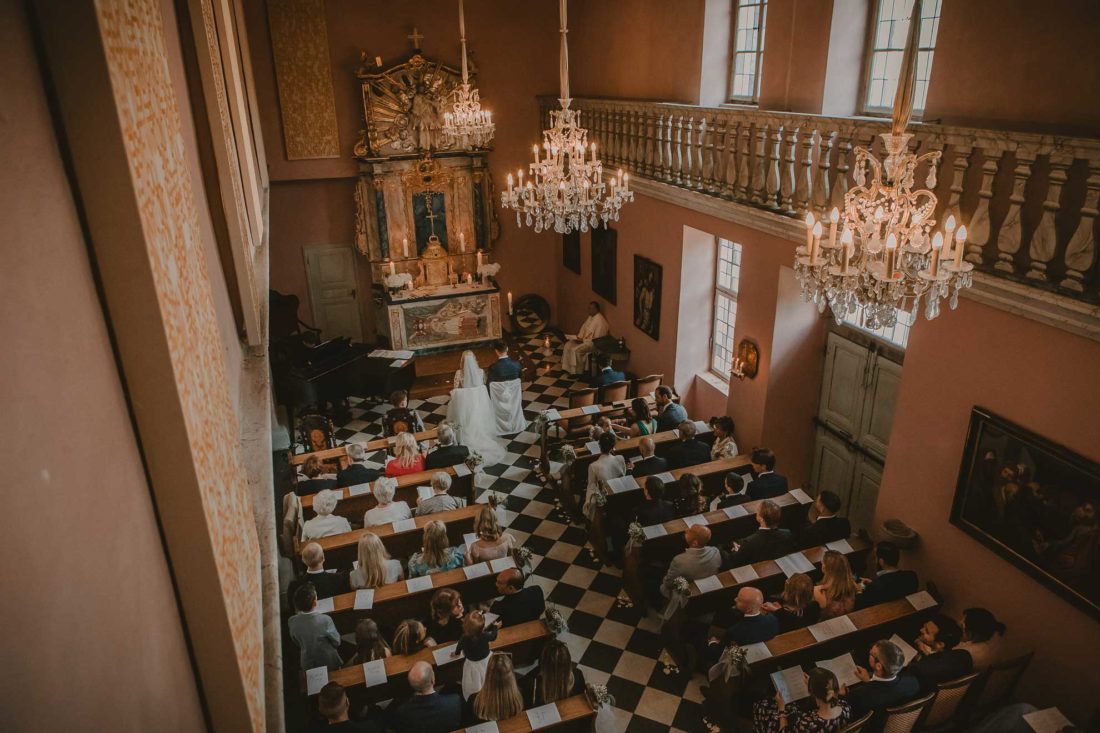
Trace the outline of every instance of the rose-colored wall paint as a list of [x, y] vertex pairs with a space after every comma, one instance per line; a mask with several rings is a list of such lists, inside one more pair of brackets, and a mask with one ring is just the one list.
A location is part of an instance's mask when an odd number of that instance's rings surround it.
[[820, 113], [822, 106], [831, 22], [832, 0], [771, 0], [768, 4], [759, 104], [761, 109], [811, 113]]
[[1100, 651], [1097, 622], [948, 522], [972, 406], [981, 405], [1094, 460], [1100, 460], [1095, 434], [1100, 426], [1100, 344], [964, 299], [958, 309], [931, 322], [919, 321], [910, 335], [887, 459], [876, 512], [876, 527], [886, 518], [900, 517], [924, 537], [912, 560], [922, 579], [936, 581], [953, 613], [975, 604], [987, 607], [1006, 623], [1012, 648], [1037, 652], [1024, 681], [1020, 697], [1042, 707], [1056, 704], [1077, 721], [1084, 722], [1095, 712], [1095, 663]]

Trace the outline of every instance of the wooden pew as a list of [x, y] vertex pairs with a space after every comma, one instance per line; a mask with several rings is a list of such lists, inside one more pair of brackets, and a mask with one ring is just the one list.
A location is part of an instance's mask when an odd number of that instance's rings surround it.
[[366, 533], [373, 533], [381, 539], [391, 557], [406, 559], [422, 548], [424, 527], [431, 521], [442, 521], [446, 525], [449, 542], [453, 546], [461, 545], [465, 534], [472, 532], [475, 520], [486, 504], [472, 504], [458, 509], [414, 517], [415, 528], [395, 533], [393, 524], [389, 524], [356, 530], [315, 540], [295, 541], [295, 553], [300, 556], [302, 547], [309, 542], [315, 542], [323, 548], [328, 567], [340, 566], [344, 569], [350, 569], [353, 561], [357, 558], [357, 547], [359, 539]]
[[[591, 731], [595, 722], [596, 710], [586, 694], [580, 694], [554, 702], [560, 718], [560, 722], [536, 729], [531, 726], [526, 710], [513, 717], [498, 721], [497, 726], [499, 733], [529, 733], [535, 730], [553, 730], [562, 733], [569, 731], [574, 731], [578, 733]], [[458, 729], [451, 733], [465, 733], [468, 728]]]
[[[646, 600], [641, 578], [649, 564], [667, 562], [684, 549], [683, 536], [689, 526], [685, 519], [679, 518], [661, 524], [666, 534], [646, 539], [640, 548], [636, 546], [624, 555], [623, 587], [626, 593], [636, 605], [643, 606]], [[759, 526], [755, 518], [756, 511], [763, 500], [748, 501], [741, 505], [747, 513], [731, 519], [724, 509], [702, 514], [712, 534], [711, 545], [720, 546], [747, 536], [756, 530]], [[801, 526], [804, 522], [810, 503], [801, 503], [791, 492], [770, 500], [780, 506], [782, 516], [780, 524], [785, 527]]]
[[[546, 411], [556, 415], [541, 425], [538, 443], [540, 447], [539, 463], [538, 467], [543, 476], [550, 476], [550, 461], [549, 454], [552, 447], [550, 437], [550, 430], [559, 428], [558, 424], [576, 418], [586, 415], [593, 419], [603, 415], [610, 415], [628, 408], [634, 398], [597, 405], [559, 410], [552, 408]], [[655, 400], [650, 396], [644, 397], [652, 409], [655, 405]]]
[[[475, 493], [474, 476], [463, 463], [456, 466], [429, 470], [397, 477], [398, 487], [395, 493], [394, 501], [405, 501], [411, 507], [415, 506], [418, 486], [430, 486], [432, 476], [439, 471], [451, 476], [452, 484], [448, 493], [458, 498], [464, 499], [468, 505], [474, 503]], [[344, 516], [361, 523], [365, 511], [377, 505], [372, 492], [373, 483], [334, 490], [340, 492], [341, 496], [335, 512], [338, 516]], [[307, 519], [315, 515], [312, 507], [315, 494], [301, 497], [303, 512]]]
[[[411, 696], [406, 675], [415, 663], [422, 661], [434, 665], [437, 685], [461, 683], [463, 662], [461, 658], [439, 665], [434, 663], [433, 650], [451, 645], [443, 644], [422, 650], [416, 654], [391, 656], [385, 659], [386, 682], [366, 688], [363, 666], [357, 665], [330, 672], [328, 680], [338, 682], [345, 687], [354, 707], [360, 706], [366, 703]], [[542, 619], [500, 629], [497, 640], [491, 643], [492, 650], [512, 653], [514, 666], [521, 667], [536, 661], [545, 643], [552, 637]]]
[[[303, 464], [311, 457], [315, 456], [324, 462], [345, 457], [347, 453], [348, 443], [334, 448], [311, 452], [290, 455], [289, 464], [295, 466]], [[394, 445], [396, 436], [390, 436], [381, 438], [365, 443], [360, 443], [368, 453], [373, 453], [384, 449], [388, 450]], [[419, 442], [435, 441], [438, 437], [438, 428], [433, 428], [422, 432], [414, 433], [414, 438]]]

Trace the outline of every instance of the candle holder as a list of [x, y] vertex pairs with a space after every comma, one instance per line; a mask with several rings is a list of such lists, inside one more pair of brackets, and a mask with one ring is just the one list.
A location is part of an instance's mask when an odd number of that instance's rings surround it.
[[731, 366], [731, 376], [742, 381], [747, 378], [753, 379], [757, 376], [759, 368], [759, 348], [755, 343], [747, 339], [742, 339], [737, 345], [737, 353]]

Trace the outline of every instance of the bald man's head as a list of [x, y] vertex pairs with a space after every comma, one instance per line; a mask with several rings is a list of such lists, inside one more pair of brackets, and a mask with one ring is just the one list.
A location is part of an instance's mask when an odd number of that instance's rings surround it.
[[423, 661], [419, 661], [413, 665], [408, 674], [408, 682], [412, 690], [417, 694], [429, 694], [433, 691], [435, 678], [433, 669], [431, 665]]
[[505, 595], [513, 594], [522, 590], [524, 578], [522, 572], [516, 568], [510, 568], [499, 573], [496, 579], [496, 587], [498, 592]]
[[763, 602], [763, 594], [758, 588], [750, 587], [743, 587], [738, 593], [735, 604], [738, 611], [744, 614], [751, 615], [760, 613]]
[[651, 437], [643, 437], [638, 446], [639, 452], [643, 458], [647, 458], [653, 456], [655, 449], [655, 444]]
[[685, 535], [685, 541], [689, 547], [702, 547], [708, 544], [711, 539], [711, 531], [708, 526], [696, 524], [686, 530]]

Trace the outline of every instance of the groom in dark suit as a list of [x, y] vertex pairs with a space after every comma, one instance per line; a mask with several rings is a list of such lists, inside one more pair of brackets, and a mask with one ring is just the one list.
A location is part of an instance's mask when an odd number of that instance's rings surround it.
[[498, 342], [493, 346], [498, 359], [487, 369], [487, 383], [509, 381], [522, 378], [522, 366], [520, 362], [508, 356], [508, 346], [502, 342]]

